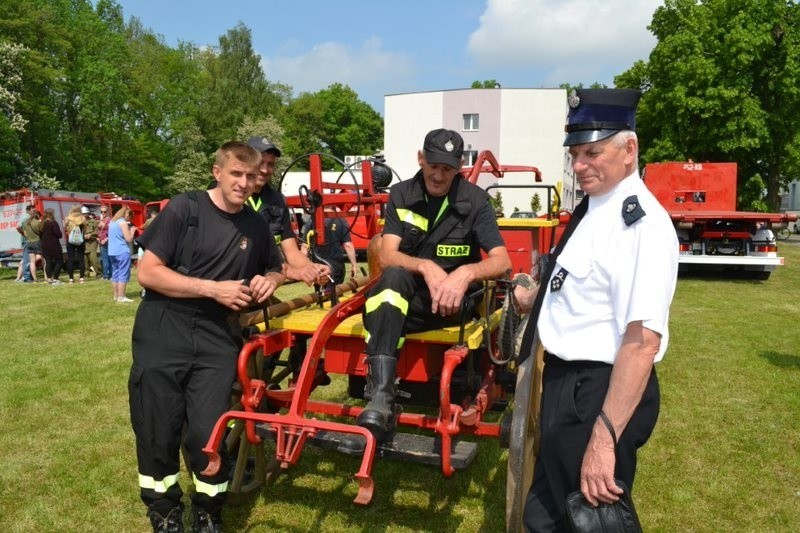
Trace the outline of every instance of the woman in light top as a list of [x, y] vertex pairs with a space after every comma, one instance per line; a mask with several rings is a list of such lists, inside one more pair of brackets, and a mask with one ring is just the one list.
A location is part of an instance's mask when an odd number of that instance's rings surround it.
[[115, 213], [108, 227], [108, 251], [112, 273], [111, 277], [113, 296], [113, 301], [124, 303], [133, 302], [125, 294], [126, 288], [130, 278], [131, 258], [131, 243], [133, 239], [134, 232], [130, 225], [132, 212], [129, 207], [123, 206]]

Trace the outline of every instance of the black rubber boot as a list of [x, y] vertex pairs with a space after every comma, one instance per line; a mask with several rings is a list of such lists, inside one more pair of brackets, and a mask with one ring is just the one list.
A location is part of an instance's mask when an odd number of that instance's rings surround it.
[[192, 533], [221, 533], [222, 522], [220, 517], [208, 512], [197, 505], [193, 503], [192, 507], [193, 523]]
[[149, 509], [147, 514], [153, 528], [153, 533], [183, 533], [184, 529], [182, 520], [183, 512], [183, 504], [179, 504], [164, 515], [153, 509]]
[[[390, 355], [367, 355], [368, 371], [364, 395], [369, 402], [357, 418], [357, 424], [368, 429], [375, 436], [378, 446], [389, 440], [395, 429], [395, 401], [396, 389], [395, 385], [397, 358]], [[366, 443], [364, 439], [358, 436], [352, 436], [342, 440], [338, 449], [343, 452], [353, 454], [363, 453]]]

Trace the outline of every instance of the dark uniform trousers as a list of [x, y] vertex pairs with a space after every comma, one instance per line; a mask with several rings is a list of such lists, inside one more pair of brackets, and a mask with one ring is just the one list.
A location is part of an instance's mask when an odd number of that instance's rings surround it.
[[133, 363], [129, 380], [131, 422], [135, 434], [142, 501], [164, 515], [179, 502], [183, 493], [176, 479], [180, 469], [179, 453], [184, 422], [187, 429], [184, 439], [197, 489], [192, 501], [210, 513], [217, 514], [221, 509], [227, 486], [227, 458], [222, 445], [223, 466], [215, 477], [203, 476], [199, 474], [207, 465], [207, 457], [202, 451], [218, 418], [230, 408], [230, 398], [241, 342], [229, 326], [223, 313], [209, 315], [176, 299], [144, 300], [138, 309], [132, 341]]
[[[569, 493], [580, 489], [580, 474], [583, 458], [593, 427], [602, 407], [608, 389], [612, 366], [605, 363], [586, 361], [567, 362], [546, 352], [540, 418], [541, 433], [540, 446], [534, 469], [534, 479], [528, 496], [524, 513], [524, 520], [527, 531], [569, 531], [565, 518], [565, 499]], [[648, 439], [657, 421], [660, 402], [658, 379], [653, 369], [640, 402], [623, 432], [619, 437], [616, 455], [615, 477], [626, 483], [632, 490], [636, 465], [636, 452]]]
[[368, 293], [363, 317], [364, 327], [367, 333], [366, 353], [370, 355], [387, 355], [394, 356], [405, 333], [414, 333], [454, 325], [460, 322], [460, 314], [444, 317], [431, 313], [431, 296], [423, 277], [411, 273], [400, 267], [389, 267], [383, 271], [380, 280]]

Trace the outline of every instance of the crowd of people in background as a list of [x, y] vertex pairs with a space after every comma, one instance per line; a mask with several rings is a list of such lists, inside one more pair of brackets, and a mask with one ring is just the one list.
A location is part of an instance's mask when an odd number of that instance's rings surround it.
[[[43, 282], [51, 285], [74, 284], [77, 272], [77, 284], [84, 284], [90, 277], [112, 281], [112, 301], [126, 303], [133, 302], [125, 293], [129, 280], [137, 229], [131, 224], [132, 210], [124, 205], [112, 216], [109, 205], [101, 205], [98, 212], [94, 212], [86, 205], [74, 204], [60, 224], [52, 207], [39, 212], [33, 205], [26, 206], [26, 214], [17, 227], [21, 239], [22, 257], [17, 269], [16, 282], [31, 283]], [[149, 213], [143, 229], [147, 228], [158, 213], [154, 211]], [[62, 281], [61, 274], [66, 273], [66, 279]]]

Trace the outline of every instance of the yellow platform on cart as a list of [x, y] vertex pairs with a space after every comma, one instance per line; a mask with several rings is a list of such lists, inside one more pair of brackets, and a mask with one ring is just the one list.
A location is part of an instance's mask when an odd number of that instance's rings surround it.
[[[271, 319], [269, 325], [270, 329], [284, 329], [295, 333], [314, 334], [325, 316], [330, 310], [330, 304], [326, 301], [324, 309], [317, 306], [302, 309]], [[438, 329], [406, 335], [406, 342], [413, 341], [418, 342], [454, 345], [458, 342], [460, 326], [451, 326]], [[334, 331], [334, 336], [363, 338], [364, 330], [361, 313], [347, 318]], [[476, 349], [480, 346], [484, 330], [484, 320], [472, 320], [465, 326], [464, 335], [464, 341], [468, 348]], [[497, 310], [490, 315], [489, 326], [492, 331], [499, 323], [501, 311]]]

